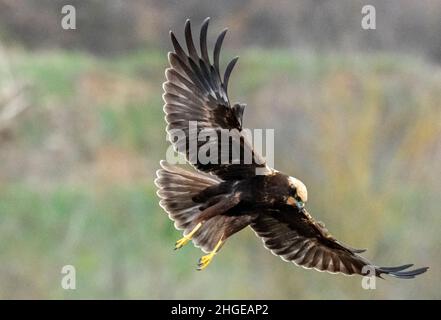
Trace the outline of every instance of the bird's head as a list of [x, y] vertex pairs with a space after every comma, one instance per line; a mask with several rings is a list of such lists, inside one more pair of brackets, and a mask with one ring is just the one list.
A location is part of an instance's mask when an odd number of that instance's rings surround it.
[[304, 183], [301, 181], [293, 177], [289, 177], [288, 180], [289, 185], [290, 189], [290, 194], [287, 198], [286, 204], [293, 206], [295, 205], [298, 209], [302, 209], [307, 201], [307, 189]]

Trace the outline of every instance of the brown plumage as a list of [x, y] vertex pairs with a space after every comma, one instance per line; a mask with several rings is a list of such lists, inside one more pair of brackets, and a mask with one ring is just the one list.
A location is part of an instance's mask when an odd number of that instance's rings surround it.
[[[395, 267], [376, 267], [358, 253], [365, 251], [351, 248], [341, 243], [331, 236], [322, 223], [316, 222], [304, 207], [307, 200], [307, 189], [301, 181], [268, 167], [261, 156], [254, 152], [250, 143], [242, 134], [244, 104], [231, 104], [228, 95], [229, 78], [238, 58], [231, 60], [222, 76], [219, 66], [220, 52], [226, 29], [219, 36], [215, 44], [212, 63], [208, 54], [207, 41], [208, 17], [202, 24], [199, 42], [200, 55], [193, 41], [190, 20], [185, 24], [185, 39], [187, 52], [181, 47], [174, 34], [170, 33], [174, 51], [168, 54], [170, 66], [165, 72], [167, 81], [163, 84], [167, 130], [171, 139], [175, 129], [185, 133], [172, 141], [175, 150], [184, 154], [196, 170], [189, 170], [160, 161], [162, 169], [158, 170], [156, 182], [161, 205], [175, 223], [176, 229], [183, 230], [184, 238], [178, 241], [177, 249], [190, 240], [204, 251], [212, 253], [201, 259], [200, 267], [204, 268], [228, 238], [249, 225], [263, 241], [266, 248], [283, 259], [304, 267], [333, 273], [354, 274], [365, 274], [364, 266], [371, 266], [378, 277], [385, 273], [400, 278], [412, 278], [424, 272], [429, 268], [407, 270], [411, 265]], [[209, 141], [217, 146], [217, 160], [205, 164], [192, 154], [189, 145], [194, 142], [197, 154], [207, 141], [194, 140], [189, 121], [197, 121], [196, 133], [209, 129], [213, 134]], [[231, 138], [225, 142], [220, 139], [223, 128], [230, 130]], [[244, 155], [247, 151], [251, 156], [251, 162], [245, 162]], [[229, 148], [226, 155], [224, 149], [226, 142]], [[261, 170], [259, 175], [255, 174], [257, 169]]]

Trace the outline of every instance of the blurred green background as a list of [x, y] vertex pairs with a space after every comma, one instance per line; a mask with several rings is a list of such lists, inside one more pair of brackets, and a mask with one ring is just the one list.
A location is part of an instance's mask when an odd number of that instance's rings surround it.
[[[0, 298], [63, 299], [88, 298], [273, 299], [441, 299], [440, 245], [441, 137], [441, 7], [440, 1], [369, 1], [377, 8], [377, 30], [366, 31], [360, 28], [362, 1], [114, 1], [0, 1]], [[229, 26], [223, 57], [224, 63], [236, 54], [241, 57], [230, 82], [231, 101], [246, 102], [245, 127], [275, 128], [275, 168], [302, 179], [310, 190], [309, 211], [343, 242], [368, 249], [365, 256], [381, 266], [409, 263], [431, 267], [430, 271], [414, 280], [378, 279], [376, 290], [362, 290], [361, 278], [327, 274], [298, 268], [270, 254], [249, 228], [232, 237], [204, 272], [194, 270], [201, 252], [190, 245], [176, 253], [172, 249], [180, 235], [159, 206], [153, 179], [167, 148], [161, 86], [167, 64], [166, 54], [170, 49], [168, 30], [173, 27], [181, 40], [186, 17], [192, 18], [194, 33], [205, 16], [213, 17], [209, 32], [212, 42], [222, 27]], [[65, 3], [76, 6], [77, 30], [61, 29], [61, 8]], [[77, 290], [61, 289], [61, 268], [68, 264], [76, 266]]]

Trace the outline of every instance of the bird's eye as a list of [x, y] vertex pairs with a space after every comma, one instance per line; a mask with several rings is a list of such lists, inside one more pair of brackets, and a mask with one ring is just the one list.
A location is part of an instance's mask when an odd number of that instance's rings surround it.
[[300, 197], [296, 194], [294, 197], [296, 201], [302, 202], [300, 201], [302, 201]]

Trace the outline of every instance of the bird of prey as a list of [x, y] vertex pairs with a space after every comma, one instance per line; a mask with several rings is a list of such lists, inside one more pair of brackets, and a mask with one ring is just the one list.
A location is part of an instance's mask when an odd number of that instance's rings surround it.
[[[380, 267], [373, 264], [359, 254], [366, 250], [358, 250], [345, 245], [334, 238], [321, 223], [314, 220], [305, 208], [308, 197], [307, 188], [300, 180], [268, 167], [260, 155], [254, 151], [249, 141], [239, 137], [242, 130], [244, 104], [231, 104], [228, 95], [228, 82], [238, 57], [229, 62], [222, 77], [219, 65], [221, 46], [227, 30], [222, 31], [215, 42], [213, 56], [210, 60], [207, 47], [207, 30], [209, 22], [209, 17], [202, 23], [199, 40], [200, 52], [195, 48], [189, 19], [185, 25], [186, 52], [171, 31], [170, 36], [175, 51], [168, 54], [169, 67], [165, 70], [166, 81], [163, 85], [164, 109], [168, 135], [175, 131], [183, 133], [171, 142], [176, 150], [184, 154], [187, 161], [193, 165], [191, 170], [162, 161], [155, 181], [160, 199], [160, 206], [166, 211], [178, 230], [183, 230], [183, 238], [176, 242], [175, 249], [179, 249], [191, 240], [206, 253], [199, 261], [198, 270], [205, 269], [228, 238], [249, 225], [262, 240], [265, 247], [283, 259], [305, 268], [349, 275], [367, 273], [365, 266], [371, 267], [375, 276], [380, 277], [384, 274], [403, 279], [412, 278], [427, 271], [427, 267], [410, 270], [411, 264], [394, 267]], [[233, 155], [231, 151], [227, 162], [221, 160], [223, 143], [216, 134], [213, 141], [219, 145], [218, 161], [204, 162], [194, 158], [188, 144], [195, 143], [197, 153], [204, 144], [193, 133], [198, 133], [207, 128], [218, 134], [225, 129], [234, 133], [227, 143], [232, 147], [238, 147], [241, 153]], [[247, 152], [252, 155], [251, 161], [245, 162], [242, 155]], [[197, 123], [196, 129], [189, 127], [192, 121]]]

